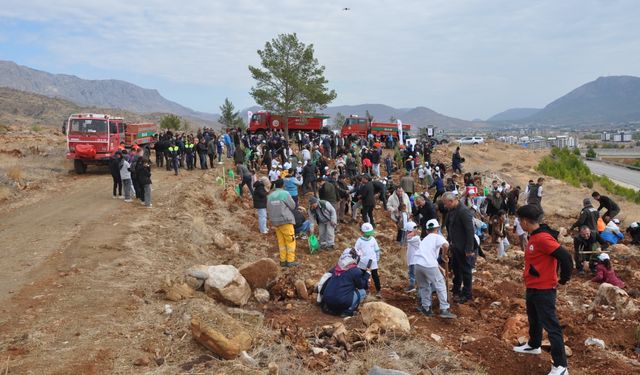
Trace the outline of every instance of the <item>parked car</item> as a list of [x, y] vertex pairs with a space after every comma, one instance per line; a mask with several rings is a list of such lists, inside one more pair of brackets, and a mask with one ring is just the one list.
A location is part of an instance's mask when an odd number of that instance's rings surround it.
[[461, 144], [483, 144], [484, 142], [484, 137], [474, 136], [472, 137], [464, 137], [458, 140], [458, 143]]

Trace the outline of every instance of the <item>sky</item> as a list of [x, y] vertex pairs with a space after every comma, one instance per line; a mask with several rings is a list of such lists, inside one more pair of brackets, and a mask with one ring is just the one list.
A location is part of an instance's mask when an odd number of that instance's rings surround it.
[[637, 0], [369, 0], [314, 1], [276, 0], [191, 0], [183, 2], [172, 0], [21, 0], [0, 0], [0, 58], [52, 73], [72, 74], [87, 79], [120, 79], [148, 88], [158, 89], [166, 98], [200, 111], [217, 112], [227, 96], [239, 110], [255, 104], [248, 92], [254, 83], [247, 67], [260, 65], [257, 51], [280, 33], [296, 33], [302, 42], [314, 45], [315, 55], [324, 67], [329, 88], [336, 90], [338, 96], [331, 105], [378, 103], [400, 108], [425, 106], [443, 114], [464, 119], [484, 119], [512, 107], [541, 107], [581, 85], [602, 76], [619, 75], [640, 75], [640, 5]]

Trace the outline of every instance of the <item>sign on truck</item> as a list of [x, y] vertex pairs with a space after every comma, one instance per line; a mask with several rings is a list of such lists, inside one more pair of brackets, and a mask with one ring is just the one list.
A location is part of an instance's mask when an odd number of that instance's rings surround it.
[[[355, 135], [361, 137], [366, 137], [370, 134], [377, 137], [383, 137], [391, 136], [398, 141], [399, 137], [399, 125], [395, 123], [371, 122], [368, 118], [352, 115], [346, 118], [341, 130], [341, 135], [344, 137]], [[407, 138], [408, 133], [411, 129], [411, 125], [402, 123], [403, 138]]]

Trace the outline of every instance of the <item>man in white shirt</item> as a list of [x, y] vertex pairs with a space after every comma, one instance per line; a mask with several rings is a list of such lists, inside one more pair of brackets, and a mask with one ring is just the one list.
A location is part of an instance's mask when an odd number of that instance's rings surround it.
[[[419, 249], [415, 253], [410, 261], [414, 266], [415, 277], [418, 285], [418, 293], [420, 304], [418, 311], [429, 317], [433, 316], [432, 305], [432, 285], [437, 293], [440, 306], [440, 318], [450, 319], [457, 318], [454, 314], [449, 311], [446, 282], [438, 264], [438, 260], [442, 251], [443, 260], [445, 260], [449, 244], [447, 240], [438, 232], [440, 225], [436, 219], [432, 219], [427, 222], [427, 226], [428, 235], [421, 241]], [[406, 235], [409, 237], [419, 235], [417, 231], [413, 230]]]

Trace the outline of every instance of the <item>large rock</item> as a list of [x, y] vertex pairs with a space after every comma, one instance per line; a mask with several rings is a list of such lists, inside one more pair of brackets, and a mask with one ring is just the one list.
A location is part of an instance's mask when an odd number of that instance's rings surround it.
[[209, 267], [209, 277], [205, 282], [205, 292], [211, 297], [217, 300], [232, 304], [238, 306], [242, 306], [246, 304], [251, 295], [251, 289], [245, 279], [235, 267], [231, 265], [218, 265]]
[[208, 270], [209, 266], [205, 265], [195, 265], [186, 270], [186, 275], [188, 276], [203, 280], [205, 280], [209, 277], [209, 273]]
[[599, 287], [594, 302], [595, 305], [607, 305], [615, 307], [616, 310], [624, 316], [630, 316], [636, 314], [638, 310], [633, 301], [627, 293], [626, 291], [611, 284], [603, 283]]
[[513, 341], [521, 336], [526, 336], [528, 333], [528, 319], [526, 315], [521, 314], [517, 314], [507, 319], [503, 327], [501, 338], [506, 341]]
[[208, 299], [192, 299], [186, 304], [184, 312], [183, 319], [186, 318], [190, 323], [192, 334], [195, 340], [219, 356], [226, 359], [236, 359], [242, 352], [250, 349], [252, 343], [251, 332], [255, 329], [256, 325], [250, 322], [235, 319], [226, 312], [223, 307]]
[[360, 310], [363, 321], [367, 327], [375, 323], [382, 329], [386, 331], [392, 331], [404, 333], [410, 333], [410, 324], [407, 315], [400, 309], [383, 302], [370, 302], [363, 305]]
[[242, 265], [239, 269], [239, 271], [249, 284], [252, 289], [260, 288], [267, 289], [270, 284], [277, 279], [280, 273], [280, 267], [274, 260], [267, 258], [262, 258], [260, 260]]

